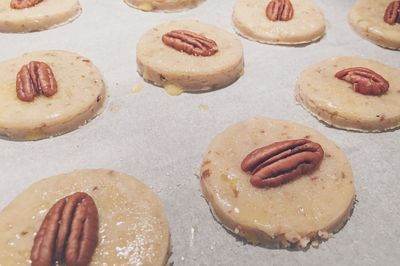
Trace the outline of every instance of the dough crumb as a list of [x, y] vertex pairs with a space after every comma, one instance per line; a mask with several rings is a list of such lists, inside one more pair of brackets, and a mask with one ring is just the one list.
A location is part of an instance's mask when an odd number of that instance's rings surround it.
[[199, 104], [198, 107], [200, 111], [207, 112], [209, 110], [209, 106], [205, 104]]
[[144, 85], [139, 83], [134, 85], [133, 86], [131, 90], [132, 93], [137, 93], [141, 91], [144, 87]]

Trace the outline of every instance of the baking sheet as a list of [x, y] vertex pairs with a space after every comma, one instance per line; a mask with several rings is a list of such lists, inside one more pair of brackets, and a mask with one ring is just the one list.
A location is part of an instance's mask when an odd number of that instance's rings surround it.
[[[197, 8], [179, 13], [146, 13], [130, 8], [120, 0], [81, 0], [83, 11], [80, 17], [71, 24], [47, 31], [25, 34], [0, 34], [0, 60], [5, 60], [33, 50], [60, 49], [78, 53], [91, 59], [103, 73], [108, 86], [109, 101], [102, 115], [80, 129], [59, 137], [33, 142], [15, 142], [0, 139], [0, 208], [4, 207], [19, 193], [32, 183], [45, 177], [83, 168], [111, 168], [137, 177], [154, 190], [161, 199], [166, 210], [170, 225], [174, 265], [396, 265], [400, 257], [398, 242], [400, 235], [400, 152], [400, 130], [376, 134], [355, 133], [330, 128], [319, 122], [294, 102], [293, 94], [296, 78], [304, 68], [326, 58], [342, 55], [356, 55], [375, 59], [400, 68], [400, 53], [380, 48], [362, 39], [352, 31], [347, 22], [347, 14], [355, 0], [316, 0], [325, 14], [327, 22], [327, 34], [321, 41], [302, 47], [291, 47], [264, 45], [241, 38], [245, 54], [245, 75], [228, 88], [201, 94], [183, 94], [177, 97], [170, 96], [161, 89], [143, 82], [136, 71], [135, 46], [141, 35], [154, 26], [172, 19], [193, 18], [217, 25], [232, 33], [231, 16], [234, 1], [222, 0], [205, 2]], [[253, 246], [235, 238], [214, 220], [201, 193], [197, 175], [202, 156], [213, 137], [229, 125], [248, 118], [260, 115], [295, 121], [320, 131], [344, 150], [352, 165], [356, 181], [357, 203], [351, 219], [341, 231], [318, 248], [305, 251], [276, 250]], [[145, 88], [134, 94], [131, 88], [136, 84], [143, 84]]]

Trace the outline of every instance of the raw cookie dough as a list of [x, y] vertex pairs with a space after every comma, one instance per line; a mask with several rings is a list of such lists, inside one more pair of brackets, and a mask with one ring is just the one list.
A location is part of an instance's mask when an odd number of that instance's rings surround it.
[[357, 33], [380, 46], [392, 49], [400, 49], [400, 24], [390, 25], [383, 20], [387, 6], [394, 0], [358, 0], [350, 12], [349, 19], [351, 25]]
[[48, 210], [58, 200], [75, 192], [87, 192], [94, 200], [99, 213], [99, 241], [90, 265], [165, 265], [169, 256], [169, 231], [165, 213], [157, 196], [147, 187], [143, 183], [132, 177], [112, 170], [100, 169], [96, 170], [81, 170], [45, 179], [34, 184], [15, 198], [11, 203], [0, 212], [0, 265], [30, 265], [29, 261], [34, 235], [38, 230]]
[[[275, 120], [262, 117], [257, 117], [234, 125], [226, 129], [216, 137], [209, 146], [201, 168], [201, 185], [203, 193], [215, 217], [229, 230], [245, 238], [252, 243], [275, 247], [305, 247], [310, 243], [317, 245], [320, 240], [329, 238], [331, 234], [339, 230], [349, 218], [353, 205], [355, 194], [352, 171], [344, 153], [337, 146], [315, 130], [287, 121]], [[273, 188], [256, 188], [250, 184], [250, 174], [242, 171], [241, 162], [249, 153], [258, 148], [283, 140], [307, 138], [320, 144], [324, 150], [325, 155], [318, 169], [281, 186]]]
[[[329, 59], [308, 68], [302, 73], [298, 79], [296, 87], [296, 99], [303, 107], [319, 119], [335, 127], [344, 129], [368, 132], [368, 131], [377, 132], [400, 127], [400, 70], [380, 63], [375, 61], [357, 57], [336, 57], [338, 58]], [[365, 67], [370, 69], [381, 75], [388, 81], [390, 86], [388, 92], [380, 96], [373, 96], [365, 95], [355, 92], [352, 88], [352, 84], [334, 77], [338, 71], [351, 67]]]
[[[62, 134], [73, 130], [94, 117], [101, 111], [105, 98], [105, 85], [99, 71], [90, 60], [73, 53], [62, 51], [35, 51], [37, 52], [27, 53], [19, 57], [6, 61], [0, 62], [0, 134], [16, 140], [35, 140]], [[46, 62], [51, 67], [58, 84], [58, 92], [51, 97], [40, 96], [36, 97], [33, 102], [25, 102], [18, 99], [16, 92], [16, 75], [22, 66], [33, 60]]]
[[124, 0], [128, 5], [141, 10], [146, 11], [176, 11], [194, 7], [204, 0]]
[[237, 0], [234, 8], [233, 17], [233, 22], [237, 32], [241, 35], [249, 39], [264, 43], [275, 44], [299, 44], [312, 42], [318, 40], [324, 35], [325, 29], [325, 22], [324, 15], [316, 5], [313, 0], [291, 0], [292, 5], [294, 10], [294, 14], [292, 19], [288, 21], [270, 21], [266, 15], [266, 8], [270, 0]]
[[44, 30], [66, 24], [70, 22], [79, 16], [81, 12], [80, 4], [78, 0], [45, 0], [32, 7], [24, 9], [12, 9], [10, 6], [10, 0], [0, 0], [0, 32], [28, 32]]
[[[173, 94], [178, 94], [183, 91], [204, 91], [221, 88], [227, 86], [237, 80], [243, 74], [243, 49], [241, 43], [236, 36], [214, 26], [193, 20], [179, 20], [167, 23], [150, 30], [142, 37], [137, 45], [137, 56], [138, 72], [147, 81], [159, 86], [165, 87], [167, 91]], [[218, 52], [211, 56], [194, 56], [174, 49], [164, 44], [161, 36], [173, 30], [187, 30], [204, 36], [215, 41], [218, 46]]]

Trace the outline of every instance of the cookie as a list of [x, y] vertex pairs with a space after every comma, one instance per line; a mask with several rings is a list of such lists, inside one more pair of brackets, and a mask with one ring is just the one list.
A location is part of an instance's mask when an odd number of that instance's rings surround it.
[[6, 136], [11, 139], [20, 140], [35, 140], [58, 135], [74, 130], [97, 115], [100, 111], [106, 97], [105, 85], [99, 71], [90, 60], [73, 53], [62, 51], [35, 51], [7, 61], [0, 62], [0, 96], [0, 135]]
[[[65, 197], [76, 197], [76, 193], [86, 193], [85, 198], [91, 197], [97, 209], [98, 215], [98, 242], [91, 259], [91, 265], [165, 265], [169, 255], [169, 230], [167, 220], [159, 199], [152, 191], [141, 182], [130, 176], [110, 170], [100, 169], [96, 170], [82, 170], [48, 178], [34, 184], [20, 194], [7, 206], [0, 213], [0, 261], [2, 265], [30, 265], [31, 252], [34, 242], [34, 238], [51, 207]], [[90, 235], [94, 238], [96, 234], [87, 231], [86, 238]], [[92, 207], [87, 210], [93, 210], [93, 203], [91, 202]]]
[[137, 45], [137, 62], [139, 74], [147, 81], [159, 86], [166, 88], [167, 91], [173, 94], [178, 94], [184, 91], [192, 92], [201, 91], [206, 91], [221, 88], [227, 86], [235, 81], [242, 75], [243, 69], [243, 49], [239, 40], [232, 34], [211, 25], [192, 20], [177, 20], [156, 27], [145, 33]]
[[202, 0], [124, 0], [128, 5], [141, 10], [146, 11], [177, 11], [195, 7], [196, 6], [200, 3], [204, 1]]
[[263, 43], [274, 44], [285, 44], [283, 45], [310, 43], [319, 39], [324, 35], [325, 29], [325, 22], [324, 15], [316, 5], [313, 0], [237, 0], [234, 8], [233, 17], [233, 23], [235, 28], [238, 33], [246, 38]]
[[[306, 248], [309, 244], [318, 245], [319, 241], [326, 239], [339, 230], [349, 218], [353, 205], [355, 194], [352, 169], [344, 153], [333, 143], [317, 131], [289, 121], [275, 120], [263, 117], [257, 117], [231, 126], [215, 137], [207, 149], [201, 168], [201, 188], [214, 216], [225, 228], [255, 244], [259, 244], [271, 247], [289, 247]], [[268, 152], [271, 159], [267, 160]]]
[[[323, 61], [304, 70], [298, 79], [296, 86], [296, 99], [304, 108], [319, 119], [334, 127], [351, 130], [367, 132], [378, 132], [396, 128], [400, 126], [400, 70], [378, 62], [358, 57], [338, 57]], [[356, 68], [366, 69], [367, 72], [358, 70], [349, 73], [341, 78], [334, 76], [338, 74], [347, 74], [340, 71]], [[378, 90], [376, 95], [371, 91], [363, 91], [364, 87], [367, 89], [377, 87], [378, 89], [381, 87], [383, 91]], [[366, 86], [362, 86], [362, 80], [366, 82]], [[353, 84], [350, 79], [354, 79]]]
[[70, 22], [79, 16], [81, 12], [81, 7], [78, 0], [60, 0], [56, 1], [50, 0], [29, 0], [31, 1], [23, 0], [0, 0], [0, 32], [28, 32], [44, 30], [66, 24]]
[[354, 30], [363, 37], [376, 44], [383, 47], [393, 49], [400, 49], [400, 1], [386, 0], [358, 0], [351, 10], [349, 17], [349, 21]]

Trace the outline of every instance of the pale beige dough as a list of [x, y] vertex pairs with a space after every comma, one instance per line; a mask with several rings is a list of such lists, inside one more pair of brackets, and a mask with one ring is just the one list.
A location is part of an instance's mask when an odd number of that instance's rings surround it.
[[30, 265], [29, 260], [34, 237], [49, 209], [56, 201], [75, 192], [86, 192], [93, 198], [98, 209], [99, 215], [99, 242], [90, 265], [165, 265], [169, 256], [169, 231], [167, 219], [159, 199], [148, 187], [133, 177], [115, 171], [103, 169], [95, 170], [82, 170], [48, 178], [34, 184], [20, 194], [6, 207], [0, 213], [0, 265], [9, 266]]
[[[203, 194], [208, 202], [215, 217], [229, 230], [245, 238], [252, 243], [275, 247], [305, 247], [309, 244], [317, 245], [321, 239], [326, 239], [341, 228], [348, 219], [352, 209], [355, 195], [352, 170], [350, 165], [345, 155], [337, 146], [315, 130], [288, 121], [276, 120], [263, 117], [257, 117], [231, 126], [215, 137], [209, 146], [201, 168], [201, 185]], [[307, 138], [320, 144], [324, 150], [325, 155], [319, 168], [313, 172], [302, 176], [290, 182], [275, 188], [255, 188], [250, 183], [250, 174], [241, 171], [241, 162], [249, 153], [258, 148], [283, 140]]]
[[[296, 99], [303, 107], [319, 119], [335, 127], [352, 130], [378, 132], [396, 128], [400, 126], [400, 70], [383, 64], [376, 61], [357, 57], [338, 57], [323, 61], [304, 70], [298, 79], [296, 86]], [[371, 69], [385, 78], [390, 84], [389, 90], [386, 94], [379, 96], [370, 96], [361, 94], [354, 91], [351, 84], [345, 81], [335, 78], [335, 74], [339, 71], [351, 67], [363, 67]]]
[[351, 25], [357, 33], [380, 46], [392, 49], [400, 49], [400, 24], [390, 25], [383, 21], [386, 8], [393, 0], [358, 0], [350, 12], [349, 19]]
[[[177, 91], [205, 91], [225, 87], [237, 80], [243, 74], [243, 49], [241, 43], [236, 36], [214, 26], [193, 20], [177, 20], [159, 26], [150, 30], [142, 37], [137, 45], [137, 56], [138, 72], [146, 80], [156, 85], [164, 87], [168, 90], [175, 87]], [[187, 54], [176, 50], [164, 44], [161, 39], [164, 34], [174, 30], [188, 30], [206, 37], [215, 41], [218, 46], [218, 52], [211, 56], [196, 56]]]
[[[4, 135], [11, 139], [22, 140], [35, 140], [62, 134], [73, 130], [94, 117], [100, 112], [106, 97], [105, 84], [99, 71], [90, 60], [73, 53], [62, 51], [35, 51], [37, 52], [27, 53], [19, 57], [6, 61], [0, 62], [0, 135]], [[33, 60], [45, 62], [51, 67], [57, 81], [58, 87], [58, 92], [51, 97], [40, 96], [35, 98], [33, 102], [25, 102], [18, 99], [16, 92], [16, 75], [22, 66]]]
[[291, 0], [292, 5], [294, 10], [294, 14], [292, 19], [288, 21], [270, 21], [266, 15], [266, 8], [270, 0], [237, 0], [234, 8], [233, 19], [234, 26], [239, 34], [249, 39], [264, 43], [275, 44], [297, 44], [308, 43], [319, 39], [325, 34], [325, 22], [324, 15], [316, 5], [313, 0]]
[[176, 11], [195, 7], [196, 6], [200, 3], [204, 1], [205, 0], [124, 0], [128, 5], [141, 10], [146, 11]]
[[0, 0], [0, 32], [28, 32], [44, 30], [65, 24], [72, 21], [80, 15], [81, 11], [81, 7], [78, 0], [44, 0], [40, 3], [32, 7], [24, 9], [11, 9], [10, 4], [11, 0]]

